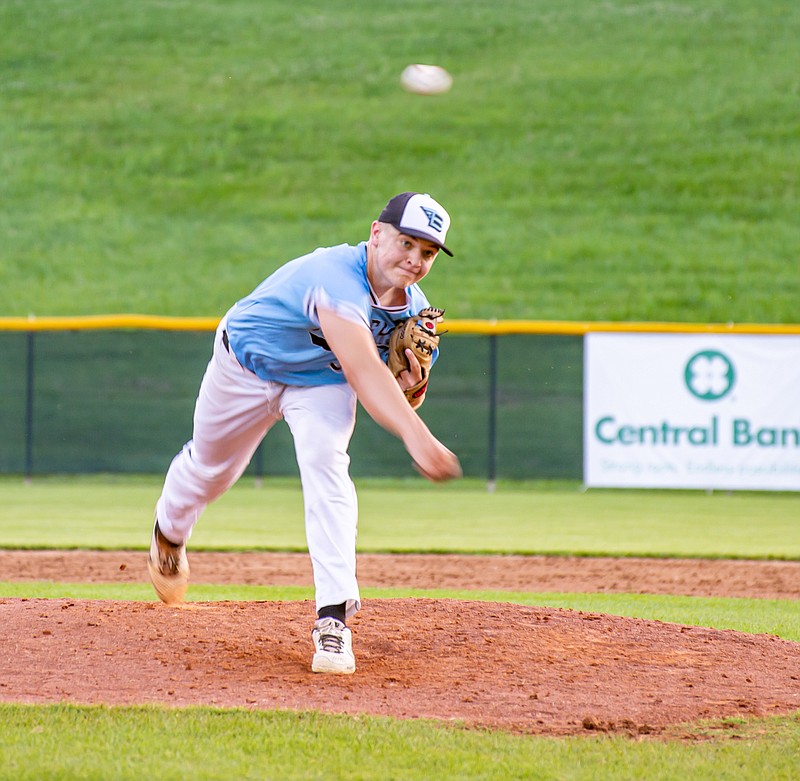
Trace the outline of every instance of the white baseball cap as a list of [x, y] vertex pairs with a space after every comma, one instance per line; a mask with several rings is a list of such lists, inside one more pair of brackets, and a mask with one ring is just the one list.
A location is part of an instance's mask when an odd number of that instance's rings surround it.
[[442, 206], [428, 194], [406, 192], [395, 196], [389, 201], [379, 216], [378, 220], [392, 225], [402, 233], [432, 242], [448, 255], [454, 255], [444, 244], [450, 224], [450, 216]]

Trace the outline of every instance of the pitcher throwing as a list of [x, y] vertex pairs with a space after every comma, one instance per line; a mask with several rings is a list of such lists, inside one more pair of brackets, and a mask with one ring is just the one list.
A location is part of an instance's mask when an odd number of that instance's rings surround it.
[[[435, 437], [415, 411], [425, 398], [429, 369], [439, 353], [434, 325], [442, 310], [433, 309], [417, 284], [429, 273], [440, 250], [452, 256], [444, 241], [451, 221], [443, 207], [428, 194], [406, 192], [392, 198], [371, 226], [368, 241], [318, 249], [281, 267], [226, 313], [216, 331], [213, 351], [196, 400], [192, 438], [171, 463], [158, 501], [148, 564], [151, 580], [160, 599], [169, 604], [182, 600], [190, 577], [185, 545], [204, 508], [238, 481], [268, 430], [283, 417], [293, 437], [304, 499], [306, 536], [313, 569], [317, 615], [312, 632], [315, 649], [311, 665], [314, 672], [347, 674], [356, 671], [351, 634], [346, 621], [362, 607], [356, 575], [357, 499], [350, 473], [348, 449], [355, 423], [357, 399], [376, 422], [401, 440], [420, 474], [435, 482], [461, 476], [459, 459]], [[412, 316], [428, 338], [403, 342], [391, 333]], [[386, 365], [392, 348], [403, 353], [393, 358], [394, 372]]]

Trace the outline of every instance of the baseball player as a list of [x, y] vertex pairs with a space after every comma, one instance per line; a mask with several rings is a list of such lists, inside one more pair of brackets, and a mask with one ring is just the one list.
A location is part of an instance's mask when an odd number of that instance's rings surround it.
[[371, 226], [368, 241], [318, 249], [281, 267], [226, 313], [216, 331], [213, 354], [203, 378], [196, 403], [192, 438], [171, 462], [158, 503], [147, 568], [158, 596], [167, 604], [180, 602], [188, 585], [189, 569], [185, 544], [205, 507], [231, 487], [244, 471], [261, 440], [281, 417], [290, 427], [302, 483], [306, 537], [313, 568], [317, 614], [312, 633], [315, 649], [311, 670], [322, 673], [352, 673], [356, 669], [348, 620], [362, 606], [356, 576], [357, 498], [349, 473], [348, 449], [355, 422], [357, 399], [376, 422], [401, 439], [417, 470], [432, 482], [456, 478], [462, 473], [457, 457], [435, 438], [414, 409], [424, 397], [428, 378], [414, 351], [406, 349], [404, 368], [395, 375], [386, 364], [394, 328], [430, 305], [417, 283], [428, 274], [440, 250], [452, 256], [444, 241], [451, 221], [444, 208], [428, 194], [406, 192], [392, 198]]

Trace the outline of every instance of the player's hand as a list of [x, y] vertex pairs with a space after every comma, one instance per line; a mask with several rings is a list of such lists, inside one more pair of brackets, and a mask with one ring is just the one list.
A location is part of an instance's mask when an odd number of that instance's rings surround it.
[[409, 369], [400, 373], [396, 379], [402, 390], [405, 390], [414, 386], [422, 380], [423, 375], [423, 371], [419, 361], [414, 353], [411, 349], [407, 348], [405, 352], [409, 367]]
[[422, 476], [433, 482], [439, 482], [462, 477], [462, 469], [457, 456], [432, 436], [429, 441], [421, 448], [411, 453], [414, 467]]

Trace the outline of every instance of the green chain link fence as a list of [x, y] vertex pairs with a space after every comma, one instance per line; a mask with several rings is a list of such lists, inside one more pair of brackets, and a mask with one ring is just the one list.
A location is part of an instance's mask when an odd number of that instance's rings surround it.
[[[190, 435], [194, 401], [211, 349], [215, 321], [208, 318], [168, 318], [130, 314], [74, 318], [0, 318], [0, 472], [26, 474], [113, 472], [162, 473]], [[800, 325], [499, 321], [448, 321], [422, 416], [436, 435], [459, 455], [466, 475], [488, 479], [581, 479], [582, 465], [583, 335], [591, 331], [701, 333], [800, 333]], [[351, 449], [353, 476], [400, 476], [413, 474], [403, 446], [360, 411]], [[269, 433], [248, 470], [255, 475], [297, 475], [289, 429], [280, 423]]]
[[[112, 472], [161, 473], [191, 434], [192, 409], [202, 375], [211, 352], [212, 335], [209, 331], [110, 329], [0, 331], [0, 431], [0, 472], [28, 474]], [[581, 477], [582, 337], [565, 335], [490, 334], [451, 333], [443, 337], [441, 352], [421, 414], [436, 435], [459, 454], [466, 475], [490, 479], [575, 478]], [[351, 449], [353, 476], [399, 476], [413, 474], [401, 443], [378, 427], [361, 409]], [[250, 474], [275, 475], [297, 474], [289, 429], [281, 422], [267, 437], [250, 465]]]

